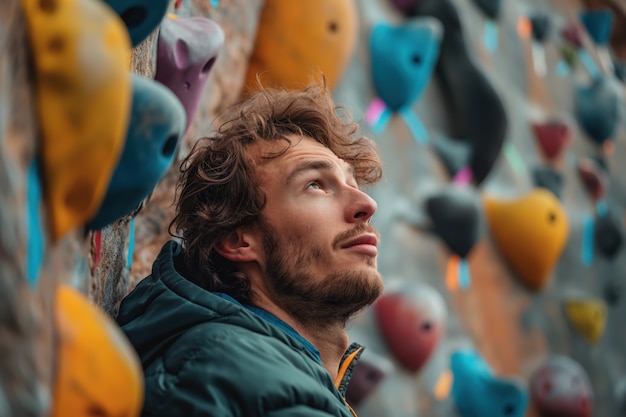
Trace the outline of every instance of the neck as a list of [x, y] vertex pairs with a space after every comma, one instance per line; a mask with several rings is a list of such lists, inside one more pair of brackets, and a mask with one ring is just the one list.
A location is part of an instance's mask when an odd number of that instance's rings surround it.
[[291, 324], [301, 335], [312, 343], [319, 351], [323, 366], [329, 373], [333, 380], [337, 377], [341, 359], [348, 348], [349, 340], [344, 324], [327, 325], [322, 329], [316, 329], [298, 328], [296, 324]]
[[261, 302], [254, 305], [271, 313], [291, 326], [303, 337], [316, 347], [320, 354], [322, 365], [334, 380], [337, 375], [341, 359], [348, 348], [349, 340], [347, 332], [343, 323], [324, 323], [324, 326], [316, 327], [306, 326], [296, 320], [284, 311], [272, 303], [265, 303]]

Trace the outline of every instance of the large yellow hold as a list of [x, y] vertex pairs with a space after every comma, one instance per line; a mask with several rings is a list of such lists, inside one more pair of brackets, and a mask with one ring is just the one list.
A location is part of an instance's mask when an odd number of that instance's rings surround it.
[[100, 0], [23, 0], [35, 70], [37, 105], [41, 140], [42, 172], [45, 198], [50, 216], [51, 235], [54, 240], [92, 218], [96, 213], [104, 197], [110, 179], [123, 149], [130, 114], [131, 86], [129, 71], [130, 39], [122, 20]]
[[51, 417], [134, 417], [139, 415], [143, 404], [144, 387], [142, 373], [138, 358], [123, 334], [111, 319], [93, 305], [81, 293], [68, 286], [62, 285], [57, 288], [55, 303], [55, 325], [59, 342], [57, 358], [56, 378], [53, 395], [53, 406]]
[[588, 342], [593, 343], [597, 342], [604, 332], [606, 321], [606, 306], [601, 300], [588, 298], [590, 299], [571, 299], [566, 301], [564, 306], [566, 315], [574, 327]]
[[494, 241], [500, 252], [517, 276], [528, 289], [535, 291], [542, 289], [547, 283], [554, 267], [560, 257], [568, 238], [569, 230], [569, 223], [567, 215], [559, 200], [548, 190], [537, 187], [520, 198], [512, 200], [504, 200], [488, 196], [484, 196], [484, 204], [486, 219]]
[[292, 89], [301, 89], [311, 81], [320, 79], [320, 72], [325, 75], [327, 86], [332, 89], [340, 78], [354, 51], [358, 36], [358, 11], [354, 0], [267, 0], [262, 11], [253, 52], [249, 62], [246, 78], [245, 94], [258, 89], [257, 72], [264, 86], [278, 87]]

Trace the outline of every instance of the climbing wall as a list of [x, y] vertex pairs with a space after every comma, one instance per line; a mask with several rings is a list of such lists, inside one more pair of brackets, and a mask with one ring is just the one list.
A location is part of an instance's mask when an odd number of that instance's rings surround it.
[[[451, 0], [459, 15], [460, 29], [416, 20], [440, 13], [441, 7], [427, 1], [370, 1], [358, 2], [361, 22], [358, 48], [336, 92], [337, 101], [346, 104], [376, 140], [383, 157], [386, 179], [371, 191], [380, 204], [374, 222], [383, 235], [379, 266], [386, 278], [388, 295], [417, 290], [402, 307], [389, 308], [389, 299], [366, 312], [353, 323], [351, 334], [367, 345], [365, 378], [370, 380], [354, 392], [359, 416], [537, 415], [560, 398], [574, 409], [560, 408], [556, 415], [624, 416], [624, 387], [626, 328], [623, 322], [626, 311], [620, 292], [624, 285], [626, 255], [622, 246], [609, 256], [590, 241], [595, 251], [590, 258], [587, 225], [597, 203], [580, 175], [580, 159], [600, 161], [605, 202], [616, 219], [615, 231], [622, 235], [626, 197], [624, 163], [626, 144], [623, 120], [619, 115], [614, 132], [604, 147], [595, 143], [577, 117], [577, 89], [592, 86], [594, 66], [582, 62], [589, 57], [617, 90], [619, 114], [623, 111], [623, 83], [604, 65], [599, 48], [585, 31], [579, 17], [586, 5], [576, 1], [503, 1], [495, 18], [489, 17], [476, 0]], [[489, 174], [480, 184], [469, 184], [448, 169], [440, 149], [462, 148], [459, 143], [470, 142], [473, 126], [454, 108], [455, 103], [482, 123], [477, 129], [489, 137], [502, 121], [496, 111], [483, 116], [479, 108], [493, 106], [492, 96], [474, 87], [480, 83], [474, 72], [479, 70], [500, 99], [507, 119], [504, 141]], [[409, 106], [388, 116], [376, 116], [375, 101], [386, 96], [386, 109], [393, 109], [394, 86], [408, 69], [388, 68], [371, 57], [374, 51], [387, 62], [402, 54], [401, 38], [377, 51], [375, 31], [403, 26], [408, 37], [411, 24], [416, 37], [421, 29], [435, 45], [440, 38], [439, 57], [455, 67], [428, 69], [428, 49], [411, 46], [422, 57], [420, 73], [414, 73], [399, 91], [407, 91], [432, 73], [423, 92], [415, 93]], [[560, 156], [546, 156], [533, 125], [545, 125], [554, 120], [569, 127], [570, 137]], [[462, 280], [454, 276], [454, 238], [464, 234], [475, 238]], [[566, 371], [553, 371], [553, 379], [531, 394], [531, 382], [541, 381], [540, 371], [557, 354], [577, 361]], [[583, 28], [582, 46], [571, 65], [566, 64], [570, 46], [561, 31], [572, 23]], [[458, 37], [444, 39], [452, 33], [463, 38], [467, 54], [473, 62], [472, 67], [444, 52]], [[546, 35], [533, 34], [531, 19], [542, 15], [549, 25]], [[433, 198], [448, 193], [457, 196], [433, 210]], [[474, 218], [478, 207], [479, 232], [457, 221]], [[559, 198], [536, 195], [538, 183], [550, 188]], [[421, 15], [413, 18], [402, 12], [414, 4]], [[551, 168], [543, 182], [534, 175], [541, 168]], [[569, 382], [585, 380], [581, 372], [587, 373], [591, 388]], [[422, 343], [411, 350], [406, 345], [418, 337]], [[445, 218], [445, 208], [457, 210], [457, 215]], [[439, 313], [440, 296], [445, 304], [446, 316]], [[592, 413], [587, 407], [590, 389], [593, 393]], [[485, 141], [472, 144], [488, 153]], [[494, 202], [503, 204], [501, 213], [493, 209]], [[557, 215], [555, 223], [548, 223], [547, 215]], [[456, 222], [448, 231], [442, 221]]]
[[[136, 415], [142, 389], [136, 361], [105, 315], [115, 316], [121, 299], [145, 276], [168, 233], [179, 163], [200, 136], [212, 134], [212, 122], [218, 113], [253, 89], [257, 70], [266, 84], [298, 87], [323, 69], [337, 101], [349, 110], [378, 145], [386, 172], [382, 182], [368, 190], [380, 204], [373, 221], [383, 237], [378, 264], [387, 282], [384, 297], [350, 323], [351, 338], [368, 346], [349, 388], [349, 398], [360, 416], [626, 416], [626, 306], [622, 297], [626, 268], [623, 239], [626, 198], [623, 63], [610, 55], [624, 59], [623, 29], [626, 9], [618, 0], [445, 0], [331, 0], [314, 2], [219, 0], [150, 1], [147, 9], [141, 0], [3, 0], [0, 8], [0, 188], [2, 195], [0, 254], [0, 416], [82, 415], [93, 409], [104, 415]], [[114, 94], [96, 93], [106, 63], [109, 74], [120, 74]], [[77, 50], [90, 54], [86, 60], [41, 60]], [[107, 368], [85, 368], [76, 351], [93, 353], [90, 363], [107, 363]], [[89, 48], [64, 48], [80, 39], [90, 39]], [[80, 144], [107, 143], [101, 150]]]
[[[178, 7], [173, 3], [165, 20], [169, 32], [159, 31], [160, 34], [168, 36], [163, 45], [173, 45], [180, 38], [206, 55], [207, 60], [200, 65], [190, 65], [190, 74], [182, 74], [197, 83], [191, 87], [198, 90], [195, 109], [187, 122], [188, 126], [176, 153], [176, 162], [181, 162], [197, 139], [212, 132], [212, 122], [219, 112], [236, 101], [241, 93], [248, 60], [252, 51], [261, 2], [241, 4], [237, 1], [221, 1], [219, 7], [215, 7], [208, 1], [181, 2]], [[137, 281], [150, 273], [152, 261], [165, 241], [171, 238], [168, 232], [168, 226], [173, 214], [172, 199], [179, 169], [174, 162], [147, 198], [131, 215], [125, 216], [93, 235], [91, 246], [100, 261], [92, 269], [90, 296], [111, 315], [115, 315], [121, 299], [134, 285]], [[164, 49], [159, 50], [156, 44], [137, 55], [151, 62], [152, 76], [166, 83], [185, 83], [184, 79], [177, 79], [177, 71], [167, 70], [167, 59], [163, 61], [162, 75], [158, 74], [158, 52], [165, 54]], [[193, 19], [207, 18], [218, 28], [194, 28]], [[204, 35], [194, 42], [194, 30], [205, 30]], [[193, 28], [180, 31], [175, 25]], [[223, 31], [220, 35], [217, 30]]]
[[[131, 272], [137, 277], [145, 275], [151, 261], [140, 259], [157, 239], [166, 239], [170, 197], [176, 160], [183, 157], [197, 136], [210, 132], [210, 121], [218, 110], [238, 99], [261, 5], [225, 0], [218, 11], [216, 1], [178, 4], [170, 1], [31, 0], [7, 0], [0, 7], [0, 187], [2, 194], [0, 260], [0, 335], [0, 416], [138, 415], [143, 398], [141, 370], [134, 352], [112, 320], [122, 297], [132, 288]], [[233, 44], [222, 52], [225, 35]], [[211, 78], [214, 66], [222, 69]], [[221, 17], [219, 26], [212, 15]], [[133, 257], [139, 258], [133, 271]]]

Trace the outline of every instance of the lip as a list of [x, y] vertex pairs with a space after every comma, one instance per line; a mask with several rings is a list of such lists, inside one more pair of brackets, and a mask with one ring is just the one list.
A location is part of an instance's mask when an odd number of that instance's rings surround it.
[[369, 256], [376, 256], [378, 253], [377, 245], [378, 243], [378, 238], [373, 234], [367, 233], [358, 236], [355, 238], [351, 239], [340, 246], [341, 249], [345, 249], [354, 250], [362, 253]]

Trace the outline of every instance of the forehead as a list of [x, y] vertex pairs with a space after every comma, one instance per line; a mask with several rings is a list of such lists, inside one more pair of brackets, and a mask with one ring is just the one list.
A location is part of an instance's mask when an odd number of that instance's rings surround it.
[[[263, 182], [268, 176], [281, 178], [285, 178], [290, 172], [301, 164], [307, 163], [312, 160], [321, 160], [329, 162], [342, 171], [348, 172], [352, 175], [353, 170], [352, 166], [339, 157], [328, 148], [311, 138], [304, 136], [291, 135], [287, 137], [288, 143], [282, 140], [269, 142], [265, 141], [256, 143], [252, 149], [252, 154], [255, 165], [255, 170], [259, 178]], [[269, 158], [267, 156], [282, 152], [287, 147], [286, 151], [278, 156]]]

